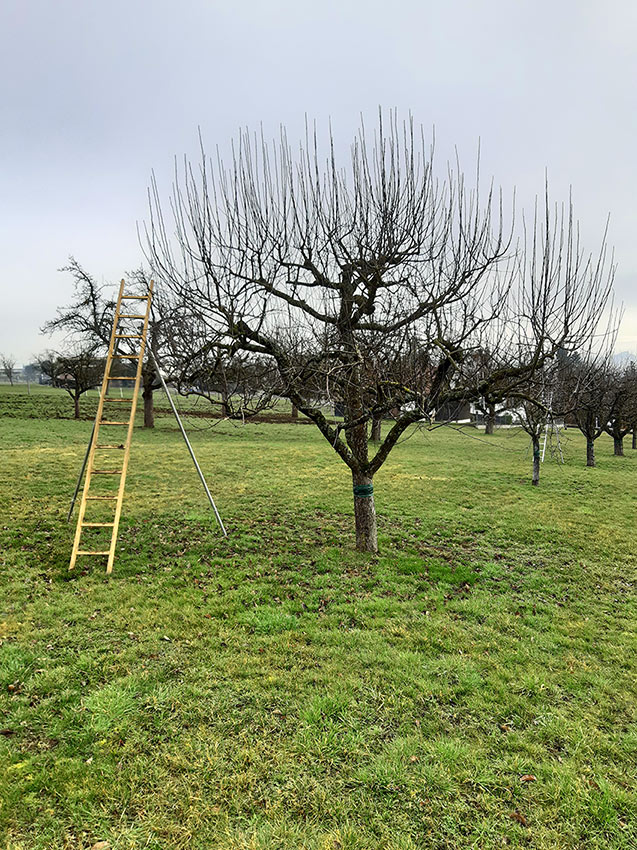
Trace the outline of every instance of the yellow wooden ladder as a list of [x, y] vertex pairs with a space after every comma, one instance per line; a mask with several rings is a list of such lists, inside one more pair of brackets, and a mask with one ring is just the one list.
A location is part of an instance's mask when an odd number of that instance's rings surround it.
[[[108, 556], [106, 573], [110, 574], [113, 566], [130, 452], [138, 395], [141, 379], [153, 289], [153, 280], [149, 285], [148, 292], [144, 295], [124, 294], [124, 279], [120, 286], [96, 417], [86, 465], [86, 475], [81, 500], [69, 569], [73, 569], [78, 556]], [[89, 550], [80, 548], [83, 531], [88, 528], [111, 528], [110, 545], [108, 549]], [[114, 502], [114, 516], [110, 522], [99, 522], [85, 521], [87, 504], [93, 502]], [[127, 427], [125, 442], [115, 441], [102, 444], [99, 438], [101, 426]], [[108, 492], [91, 489], [93, 476], [119, 476], [119, 487]], [[108, 393], [113, 381], [134, 381], [132, 397], [114, 397]], [[129, 418], [123, 421], [121, 415], [114, 419], [108, 413], [105, 419], [105, 406], [113, 403], [122, 406], [130, 404]], [[101, 451], [123, 453], [121, 465], [116, 468], [103, 468]], [[137, 366], [135, 376], [117, 375], [117, 366], [124, 360], [137, 360]], [[119, 353], [120, 340], [137, 340], [140, 348], [133, 353]], [[123, 304], [133, 301], [146, 302], [146, 307], [143, 313], [123, 312]], [[142, 322], [131, 332], [119, 323], [131, 321]], [[95, 467], [97, 454], [99, 468]]]

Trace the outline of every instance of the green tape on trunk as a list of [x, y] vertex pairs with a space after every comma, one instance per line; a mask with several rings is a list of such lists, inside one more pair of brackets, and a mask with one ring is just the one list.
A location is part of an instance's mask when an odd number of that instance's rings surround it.
[[362, 485], [353, 485], [353, 491], [354, 495], [358, 497], [371, 497], [373, 494], [373, 484], [364, 484]]

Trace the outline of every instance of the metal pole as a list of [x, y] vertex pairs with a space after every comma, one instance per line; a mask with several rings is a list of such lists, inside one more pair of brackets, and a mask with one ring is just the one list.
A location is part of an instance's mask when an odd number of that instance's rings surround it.
[[76, 486], [67, 517], [67, 523], [70, 522], [77, 496], [79, 492], [86, 467], [95, 432], [95, 420], [94, 420], [91, 434], [84, 458]]
[[176, 419], [181, 432], [196, 469], [220, 527], [224, 536], [227, 537], [227, 532], [216, 506], [196, 457], [185, 430], [178, 412], [152, 350], [149, 345], [148, 351], [152, 359], [154, 366], [162, 385]]

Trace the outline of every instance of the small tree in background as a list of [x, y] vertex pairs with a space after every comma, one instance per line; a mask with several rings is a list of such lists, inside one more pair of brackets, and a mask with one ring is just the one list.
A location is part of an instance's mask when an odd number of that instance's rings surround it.
[[[491, 191], [483, 199], [478, 185], [469, 189], [463, 174], [449, 167], [443, 179], [436, 172], [432, 152], [411, 122], [400, 126], [393, 118], [388, 127], [381, 120], [372, 143], [362, 128], [352, 146], [351, 160], [344, 166], [338, 163], [331, 138], [324, 159], [315, 134], [308, 133], [304, 149], [292, 149], [284, 134], [276, 146], [243, 133], [228, 167], [203, 158], [199, 169], [187, 164], [177, 178], [170, 203], [174, 216], [169, 229], [164, 222], [158, 188], [153, 184], [151, 218], [147, 228], [149, 259], [155, 276], [160, 276], [179, 298], [186, 298], [207, 328], [208, 339], [229, 351], [246, 351], [274, 362], [282, 392], [315, 425], [350, 471], [353, 487], [357, 549], [370, 552], [378, 550], [372, 480], [405, 430], [449, 402], [488, 397], [494, 388], [508, 397], [561, 349], [575, 350], [589, 341], [611, 292], [612, 270], [606, 271], [604, 239], [595, 258], [582, 251], [570, 204], [555, 210], [547, 199], [530, 219], [520, 252], [513, 251], [513, 220], [506, 221], [502, 199]], [[342, 404], [344, 422], [332, 426], [315, 401], [318, 386], [322, 396]], [[371, 453], [369, 423], [392, 413], [395, 422]], [[489, 350], [493, 365], [486, 373], [477, 369], [473, 351]]]
[[0, 363], [2, 370], [9, 382], [11, 386], [13, 386], [16, 370], [16, 359], [12, 355], [0, 354]]
[[613, 371], [607, 356], [596, 360], [583, 360], [573, 364], [563, 390], [570, 395], [571, 416], [586, 440], [586, 466], [595, 467], [595, 442], [605, 431], [609, 422], [614, 415], [617, 396], [612, 387], [613, 380], [612, 375]]
[[[509, 409], [513, 400], [506, 398], [506, 385], [500, 388], [492, 382], [487, 392], [482, 396], [473, 400], [475, 410], [483, 416], [485, 428], [485, 435], [494, 435], [497, 423], [497, 417]], [[500, 365], [488, 349], [479, 349], [472, 354], [478, 373], [486, 378]]]
[[541, 455], [540, 445], [543, 435], [547, 440], [549, 431], [557, 429], [557, 418], [562, 419], [565, 414], [564, 404], [568, 396], [560, 391], [565, 379], [564, 371], [568, 370], [571, 358], [562, 352], [552, 361], [532, 375], [523, 391], [516, 400], [511, 400], [511, 406], [516, 406], [517, 421], [531, 439], [532, 455], [532, 485], [539, 486], [542, 456]]
[[636, 383], [637, 372], [634, 365], [631, 364], [623, 369], [616, 369], [609, 370], [609, 398], [612, 402], [611, 412], [605, 427], [606, 432], [613, 438], [615, 456], [624, 456], [623, 444], [624, 438], [628, 433], [634, 430], [637, 419], [637, 387]]
[[179, 332], [173, 335], [169, 343], [171, 378], [181, 395], [202, 397], [225, 418], [243, 421], [275, 405], [281, 393], [276, 381], [277, 375], [270, 360], [243, 350], [230, 351], [209, 341], [203, 325], [186, 314], [180, 326]]
[[80, 398], [87, 391], [101, 384], [104, 371], [104, 359], [95, 355], [94, 349], [90, 347], [86, 348], [77, 347], [65, 352], [47, 352], [38, 359], [38, 364], [43, 374], [47, 375], [51, 380], [52, 385], [63, 389], [70, 395], [74, 403], [74, 419], [80, 419]]

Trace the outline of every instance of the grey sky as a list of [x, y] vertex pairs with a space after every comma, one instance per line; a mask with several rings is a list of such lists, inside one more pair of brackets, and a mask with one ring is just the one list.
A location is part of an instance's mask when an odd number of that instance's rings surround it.
[[592, 249], [610, 211], [610, 239], [619, 267], [615, 290], [627, 309], [617, 348], [637, 352], [637, 244], [633, 206], [636, 187], [637, 127], [636, 79], [637, 5], [633, 0], [406, 0], [246, 0], [242, 2], [139, 0], [2, 0], [0, 10], [0, 351], [15, 353], [20, 363], [51, 344], [37, 329], [71, 294], [70, 279], [56, 271], [71, 253], [99, 279], [115, 282], [141, 261], [135, 222], [146, 217], [146, 190], [152, 168], [167, 190], [174, 154], [196, 153], [198, 125], [210, 150], [217, 142], [223, 148], [241, 125], [263, 126], [269, 135], [286, 123], [290, 137], [301, 132], [305, 113], [323, 123], [331, 116], [338, 137], [347, 140], [362, 114], [373, 122], [378, 106], [393, 107], [436, 129], [438, 157], [452, 156], [455, 144], [468, 171], [480, 137], [483, 169], [507, 190], [516, 185], [521, 203], [531, 203], [548, 170], [553, 198], [566, 197], [571, 184], [577, 213]]

